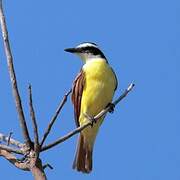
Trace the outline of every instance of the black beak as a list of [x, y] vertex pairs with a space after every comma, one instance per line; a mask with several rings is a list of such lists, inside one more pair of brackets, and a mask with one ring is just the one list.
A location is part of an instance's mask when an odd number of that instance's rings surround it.
[[68, 49], [64, 49], [64, 51], [72, 53], [74, 53], [78, 52], [76, 48], [66, 48]]

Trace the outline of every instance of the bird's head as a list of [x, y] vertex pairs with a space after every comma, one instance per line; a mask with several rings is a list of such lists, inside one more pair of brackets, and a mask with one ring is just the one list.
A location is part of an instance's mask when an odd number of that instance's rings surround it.
[[64, 50], [67, 52], [68, 52], [76, 54], [85, 62], [86, 62], [95, 58], [101, 58], [106, 59], [104, 55], [97, 45], [94, 43], [88, 42], [84, 42], [86, 43], [82, 43], [77, 46], [74, 48], [68, 48]]

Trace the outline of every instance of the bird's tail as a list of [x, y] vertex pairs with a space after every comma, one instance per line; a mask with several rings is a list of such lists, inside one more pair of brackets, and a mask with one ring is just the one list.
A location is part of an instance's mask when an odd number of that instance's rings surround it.
[[78, 139], [77, 149], [73, 165], [73, 169], [77, 169], [75, 170], [80, 171], [84, 173], [90, 173], [92, 170], [92, 152], [93, 146], [89, 147], [89, 146], [85, 141], [84, 137], [82, 133], [80, 133], [79, 140]]

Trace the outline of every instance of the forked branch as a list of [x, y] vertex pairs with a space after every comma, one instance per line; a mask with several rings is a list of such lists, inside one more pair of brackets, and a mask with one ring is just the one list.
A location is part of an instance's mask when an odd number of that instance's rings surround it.
[[[34, 135], [34, 143], [32, 143], [29, 135], [28, 128], [26, 122], [19, 92], [15, 72], [13, 62], [13, 58], [11, 50], [9, 41], [7, 28], [2, 5], [2, 0], [0, 0], [0, 23], [2, 31], [3, 40], [4, 46], [10, 78], [14, 98], [21, 128], [25, 144], [11, 138], [11, 132], [8, 137], [0, 133], [0, 139], [3, 143], [0, 142], [0, 155], [6, 159], [12, 164], [18, 168], [27, 171], [31, 171], [33, 175], [36, 180], [47, 180], [44, 170], [44, 168], [48, 167], [53, 168], [47, 163], [44, 167], [39, 157], [39, 153], [47, 150], [65, 141], [74, 135], [80, 132], [84, 129], [93, 123], [90, 121], [83, 125], [70, 132], [66, 135], [47, 145], [43, 146], [46, 139], [50, 133], [53, 126], [59, 114], [67, 100], [67, 98], [71, 92], [71, 90], [68, 91], [59, 105], [46, 130], [44, 134], [41, 142], [39, 142], [38, 129], [33, 105], [32, 94], [32, 90], [30, 85], [29, 88], [29, 101], [30, 113], [33, 125]], [[135, 84], [130, 84], [129, 86], [119, 98], [112, 103], [116, 106], [133, 88]], [[102, 117], [106, 115], [106, 113], [110, 111], [112, 107], [109, 105], [93, 118], [97, 121]], [[16, 158], [14, 154], [19, 154], [25, 156], [21, 159]]]

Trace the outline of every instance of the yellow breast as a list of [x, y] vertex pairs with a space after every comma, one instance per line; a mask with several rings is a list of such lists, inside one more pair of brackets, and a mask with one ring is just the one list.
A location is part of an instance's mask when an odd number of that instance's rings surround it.
[[[111, 102], [114, 94], [114, 92], [116, 85], [116, 79], [114, 74], [111, 68], [106, 62], [104, 59], [93, 59], [95, 60], [91, 60], [88, 62], [83, 66], [83, 70], [85, 74], [85, 85], [83, 91], [81, 102], [81, 114], [86, 113], [91, 116], [95, 116], [96, 115], [103, 109], [107, 106], [107, 104]], [[80, 122], [81, 125], [85, 122]]]

